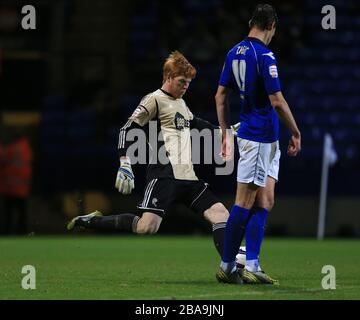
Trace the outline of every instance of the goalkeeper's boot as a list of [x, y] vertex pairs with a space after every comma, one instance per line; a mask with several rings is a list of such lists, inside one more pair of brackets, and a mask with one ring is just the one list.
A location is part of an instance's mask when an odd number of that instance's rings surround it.
[[227, 273], [220, 268], [219, 267], [219, 271], [216, 274], [216, 278], [220, 283], [239, 284], [243, 284], [243, 281], [237, 268], [236, 271], [229, 273]]
[[67, 228], [68, 230], [72, 230], [75, 227], [82, 227], [86, 228], [90, 221], [90, 220], [94, 218], [95, 217], [102, 217], [103, 215], [100, 211], [96, 211], [86, 215], [81, 215], [74, 218], [67, 224]]
[[248, 272], [250, 273], [258, 279], [259, 283], [264, 284], [278, 284], [278, 280], [272, 278], [268, 275], [262, 270], [255, 272]]
[[239, 268], [237, 269], [242, 279], [244, 284], [261, 284], [260, 280], [256, 277], [254, 273], [250, 272], [245, 268]]

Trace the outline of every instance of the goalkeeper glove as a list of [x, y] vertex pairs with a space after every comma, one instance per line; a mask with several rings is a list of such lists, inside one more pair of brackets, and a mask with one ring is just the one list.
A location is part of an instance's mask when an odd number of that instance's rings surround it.
[[121, 193], [126, 195], [131, 193], [135, 186], [134, 185], [134, 174], [133, 174], [130, 161], [128, 157], [124, 158], [121, 158], [120, 161], [120, 167], [119, 167], [116, 179], [115, 188]]

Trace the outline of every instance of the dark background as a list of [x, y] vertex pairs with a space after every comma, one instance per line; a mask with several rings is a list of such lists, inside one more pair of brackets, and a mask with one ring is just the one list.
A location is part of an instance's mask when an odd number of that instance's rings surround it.
[[[44, 233], [63, 232], [65, 221], [79, 212], [77, 204], [79, 198], [84, 199], [85, 210], [103, 209], [107, 213], [131, 211], [140, 199], [144, 183], [145, 166], [133, 165], [136, 178], [136, 188], [132, 197], [120, 196], [113, 187], [118, 166], [117, 143], [119, 129], [144, 95], [159, 88], [162, 81], [162, 64], [171, 51], [180, 50], [197, 69], [198, 73], [185, 97], [186, 102], [194, 114], [217, 124], [214, 96], [219, 76], [227, 51], [248, 34], [248, 21], [257, 2], [216, 0], [150, 1], [143, 0], [123, 1], [112, 0], [102, 1], [67, 0], [49, 1], [6, 1], [0, 1], [0, 100], [3, 132], [14, 127], [21, 127], [30, 139], [34, 153], [32, 191], [29, 203], [29, 232]], [[277, 57], [282, 91], [292, 110], [302, 133], [302, 150], [300, 156], [291, 159], [285, 155], [289, 134], [285, 127], [281, 129], [281, 146], [282, 152], [280, 178], [276, 191], [278, 200], [269, 223], [269, 233], [276, 235], [314, 235], [316, 228], [324, 133], [332, 134], [339, 161], [331, 168], [329, 181], [328, 234], [334, 236], [360, 236], [359, 182], [360, 178], [360, 6], [358, 1], [306, 1], [268, 1], [276, 7], [279, 18], [279, 25], [270, 47]], [[159, 231], [166, 233], [206, 233], [209, 229], [208, 224], [185, 208], [176, 206]], [[216, 177], [213, 165], [196, 166], [197, 175], [208, 182], [229, 208], [233, 200], [236, 186], [236, 175]], [[36, 9], [36, 30], [22, 30], [21, 25], [21, 7], [31, 3]], [[336, 30], [323, 30], [321, 7], [327, 4], [336, 6]], [[238, 121], [237, 98], [234, 94], [231, 102], [233, 123]]]

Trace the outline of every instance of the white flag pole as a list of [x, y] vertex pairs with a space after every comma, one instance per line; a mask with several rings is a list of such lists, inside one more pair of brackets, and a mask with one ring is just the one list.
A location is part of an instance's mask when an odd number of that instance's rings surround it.
[[331, 135], [327, 133], [324, 137], [323, 156], [322, 166], [321, 185], [320, 194], [319, 215], [318, 222], [317, 239], [321, 241], [324, 237], [325, 231], [326, 209], [327, 196], [328, 182], [329, 166], [334, 164], [337, 160], [337, 155], [335, 150], [333, 146], [333, 143]]

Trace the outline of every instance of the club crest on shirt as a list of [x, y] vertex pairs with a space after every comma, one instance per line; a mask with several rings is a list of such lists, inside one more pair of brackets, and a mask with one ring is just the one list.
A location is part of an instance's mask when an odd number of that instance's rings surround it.
[[190, 121], [185, 119], [183, 115], [178, 112], [177, 112], [175, 116], [174, 123], [177, 130], [183, 130], [185, 128], [189, 128], [190, 126]]

